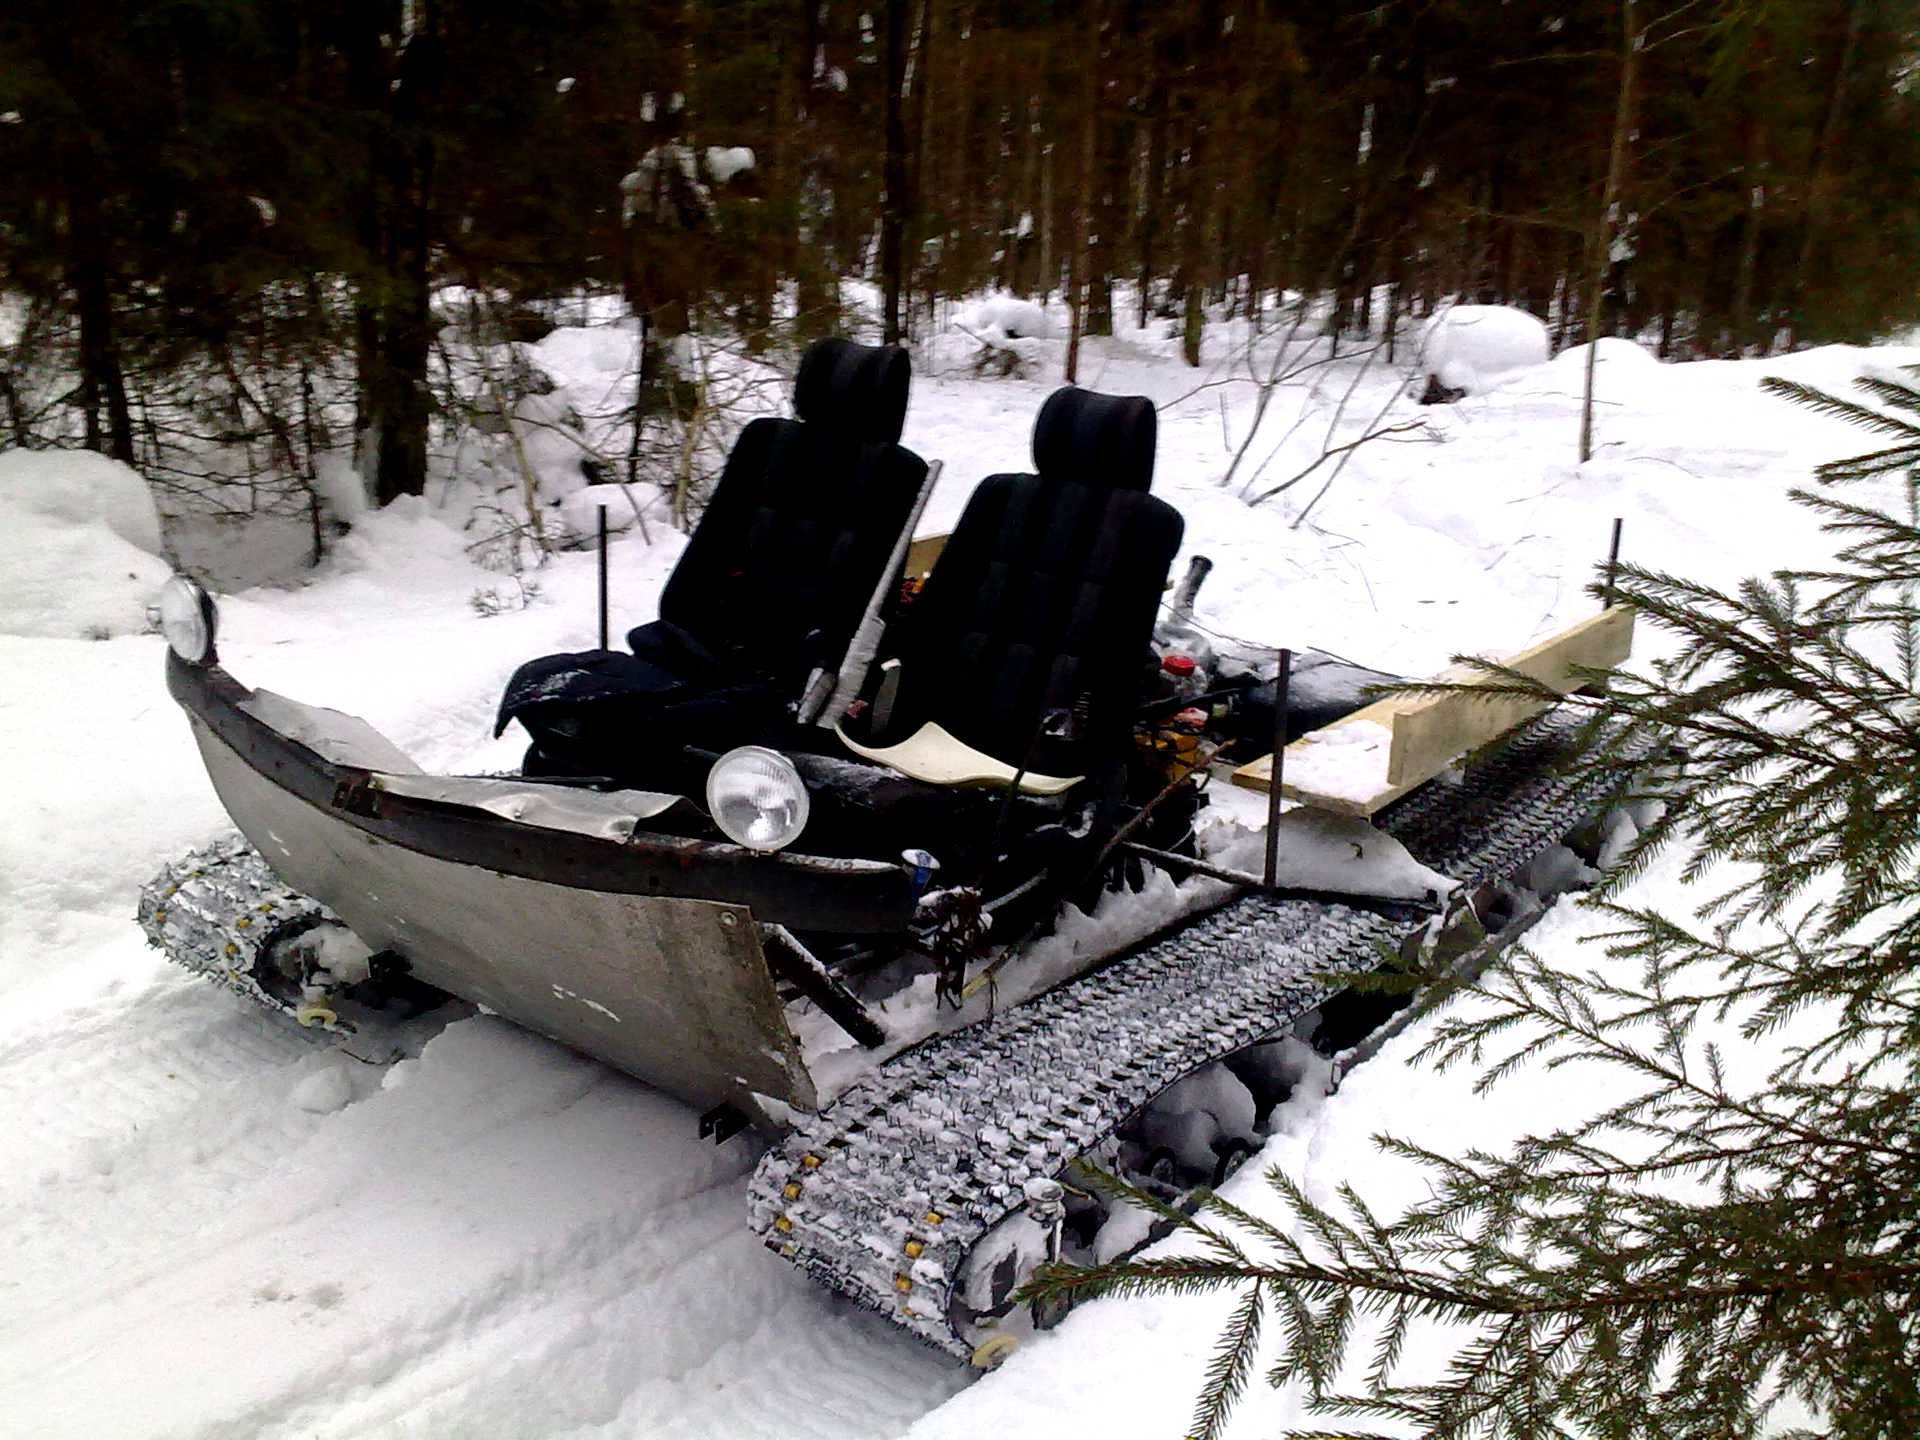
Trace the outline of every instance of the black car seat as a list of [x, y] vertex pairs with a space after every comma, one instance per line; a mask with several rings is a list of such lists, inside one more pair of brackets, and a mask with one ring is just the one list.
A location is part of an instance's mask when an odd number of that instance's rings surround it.
[[520, 667], [506, 687], [496, 719], [496, 735], [517, 718], [533, 736], [527, 773], [603, 776], [628, 782], [674, 777], [658, 763], [692, 746], [712, 752], [762, 738], [790, 717], [810, 678], [838, 667], [873, 596], [879, 591], [929, 476], [926, 463], [899, 445], [911, 376], [905, 350], [826, 338], [808, 348], [793, 390], [796, 419], [757, 418], [742, 431], [711, 499], [660, 597], [660, 619], [629, 632], [630, 653], [599, 650], [543, 657]]
[[[918, 762], [911, 747], [942, 731], [966, 751], [1051, 782], [1111, 772], [1125, 755], [1149, 662], [1152, 628], [1184, 526], [1178, 511], [1149, 493], [1155, 457], [1156, 412], [1145, 398], [1107, 396], [1069, 387], [1054, 392], [1037, 416], [1032, 445], [1037, 474], [997, 474], [981, 481], [900, 630], [900, 686], [885, 733], [849, 738], [850, 749], [921, 779], [964, 778]], [[1044, 793], [1067, 786], [1027, 785]]]

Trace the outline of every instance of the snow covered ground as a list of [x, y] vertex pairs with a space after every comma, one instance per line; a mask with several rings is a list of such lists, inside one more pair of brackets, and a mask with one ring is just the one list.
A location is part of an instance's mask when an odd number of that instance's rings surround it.
[[[976, 1384], [890, 1327], [821, 1292], [749, 1237], [743, 1223], [748, 1142], [698, 1142], [691, 1113], [630, 1080], [486, 1016], [452, 1022], [392, 1068], [366, 1067], [296, 1036], [148, 952], [131, 920], [136, 887], [166, 859], [225, 827], [162, 677], [158, 637], [60, 628], [41, 589], [0, 630], [0, 1206], [12, 1248], [0, 1280], [0, 1432], [17, 1437], [1029, 1436], [1095, 1424], [1116, 1437], [1181, 1434], [1225, 1300], [1095, 1303]], [[1212, 327], [1206, 369], [1190, 371], [1160, 324], [1086, 346], [1082, 382], [1162, 402], [1157, 490], [1187, 515], [1187, 548], [1217, 562], [1196, 617], [1221, 635], [1324, 648], [1400, 674], [1437, 671], [1454, 653], [1512, 651], [1581, 615], [1615, 515], [1631, 559], [1717, 581], [1826, 554], [1824, 540], [1784, 496], [1820, 460], [1866, 447], [1858, 434], [1758, 393], [1767, 372], [1840, 389], [1860, 367], [1920, 360], [1916, 349], [1824, 350], [1773, 361], [1664, 366], [1614, 345], [1601, 352], [1598, 456], [1575, 464], [1581, 355], [1561, 356], [1456, 405], [1422, 411], [1403, 398], [1387, 417], [1432, 425], [1362, 446], [1302, 526], [1289, 524], [1332, 467], [1256, 509], [1217, 485], [1254, 412], [1255, 388], [1230, 361], [1239, 326]], [[522, 658], [592, 643], [594, 575], [589, 554], [562, 554], [541, 570], [531, 604], [482, 617], [472, 602], [503, 578], [476, 568], [446, 511], [418, 501], [361, 517], [327, 565], [295, 586], [223, 596], [222, 659], [245, 682], [363, 715], [429, 769], [506, 768], [520, 746], [487, 738], [500, 687]], [[1302, 1106], [1264, 1154], [1323, 1195], [1350, 1178], [1383, 1210], [1411, 1179], [1370, 1144], [1386, 1128], [1432, 1145], [1489, 1144], [1591, 1102], [1591, 1076], [1541, 1077], [1476, 1100], [1470, 1078], [1409, 1067], [1418, 1034], [1398, 1038], [1324, 1103]], [[1031, 419], [1059, 375], [1059, 339], [1022, 340], [1051, 367], [1035, 380], [974, 379], [958, 331], [922, 347], [905, 442], [948, 468], [923, 529], [946, 529], [983, 474], [1024, 467]], [[1404, 376], [1346, 358], [1275, 398], [1234, 489], [1264, 460], [1255, 491], [1275, 486], [1379, 412]], [[614, 632], [648, 619], [681, 542], [658, 522], [614, 546]], [[563, 330], [547, 342], [564, 385], [600, 405], [627, 348]], [[1565, 904], [1534, 933], [1536, 946], [1576, 964], [1589, 917]], [[1266, 1434], [1298, 1413], [1296, 1396], [1256, 1392], [1237, 1433]], [[1671, 864], [1646, 877], [1641, 898], [1680, 904]], [[1259, 1209], [1265, 1192], [1249, 1166], [1228, 1194]]]

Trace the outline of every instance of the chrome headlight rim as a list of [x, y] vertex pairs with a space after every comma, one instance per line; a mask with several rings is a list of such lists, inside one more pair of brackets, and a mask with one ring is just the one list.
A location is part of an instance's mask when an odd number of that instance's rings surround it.
[[725, 752], [709, 769], [705, 789], [708, 814], [728, 840], [754, 851], [768, 855], [787, 848], [803, 833], [810, 817], [810, 796], [796, 766], [785, 754], [764, 746], [746, 745]]
[[188, 664], [199, 666], [212, 662], [217, 630], [217, 609], [210, 594], [197, 582], [185, 575], [176, 574], [166, 582], [153, 609], [162, 634], [175, 655]]

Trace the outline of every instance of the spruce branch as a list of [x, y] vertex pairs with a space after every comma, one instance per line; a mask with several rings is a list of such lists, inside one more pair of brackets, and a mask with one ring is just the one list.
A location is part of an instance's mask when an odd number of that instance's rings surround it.
[[[1774, 1433], [1789, 1402], [1814, 1412], [1822, 1434], [1888, 1440], [1920, 1433], [1920, 1060], [1920, 614], [1920, 478], [1893, 509], [1810, 489], [1792, 495], [1837, 543], [1831, 567], [1756, 577], [1728, 590], [1629, 564], [1616, 577], [1616, 595], [1675, 643], [1666, 661], [1566, 700], [1510, 668], [1472, 661], [1473, 680], [1411, 688], [1562, 703], [1583, 717], [1577, 766], [1623, 775], [1622, 734], [1650, 727], [1686, 757], [1676, 772], [1627, 790], [1639, 830], [1617, 870], [1587, 902], [1601, 920], [1593, 965], [1569, 971], [1524, 948], [1510, 951], [1434, 1012], [1416, 1063], [1472, 1067], [1478, 1096], [1520, 1072], [1585, 1067], [1612, 1077], [1604, 1104], [1506, 1148], [1450, 1154], [1410, 1136], [1376, 1135], [1377, 1146], [1425, 1175], [1426, 1198], [1384, 1217], [1350, 1184], [1324, 1205], [1276, 1166], [1259, 1210], [1203, 1194], [1196, 1218], [1158, 1207], [1204, 1254], [1042, 1271], [1030, 1288], [1046, 1295], [1231, 1291], [1237, 1298], [1204, 1377], [1195, 1429], [1217, 1436], [1263, 1343], [1274, 1347], [1268, 1382], [1300, 1387], [1315, 1415], [1339, 1426], [1294, 1435], [1354, 1436], [1346, 1421], [1439, 1437], [1724, 1437]], [[1920, 429], [1899, 416], [1790, 382], [1769, 380], [1768, 391], [1904, 443], [1820, 468], [1822, 481], [1866, 479], [1920, 461]], [[1669, 848], [1702, 897], [1689, 916], [1626, 900], [1622, 888]], [[1456, 1326], [1450, 1355], [1417, 1380], [1406, 1373], [1415, 1325]], [[1872, 378], [1860, 392], [1889, 409], [1920, 414], [1920, 389]], [[1757, 1079], [1734, 1053], [1758, 1045], [1770, 1051]]]

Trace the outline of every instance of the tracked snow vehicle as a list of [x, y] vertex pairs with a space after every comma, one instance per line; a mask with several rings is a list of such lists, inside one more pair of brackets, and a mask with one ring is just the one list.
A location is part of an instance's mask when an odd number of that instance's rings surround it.
[[[1474, 956], [1510, 938], [1579, 864], [1562, 845], [1610, 804], [1613, 780], [1559, 766], [1571, 725], [1512, 702], [1362, 701], [1373, 674], [1308, 654], [1292, 685], [1275, 656], [1210, 652], [1189, 622], [1192, 582], [1158, 619], [1183, 525], [1151, 491], [1156, 416], [1149, 402], [1062, 389], [1040, 411], [1033, 473], [984, 479], [929, 569], [910, 542], [935, 474], [898, 443], [909, 388], [905, 353], [828, 341], [804, 358], [791, 419], [750, 424], [661, 598], [660, 619], [611, 647], [529, 661], [507, 686], [498, 724], [521, 723], [533, 742], [518, 776], [429, 776], [360, 719], [243, 686], [218, 664], [213, 601], [182, 579], [164, 597], [168, 682], [240, 835], [177, 861], [142, 892], [140, 923], [170, 957], [306, 1024], [362, 1047], [449, 995], [480, 1004], [684, 1098], [720, 1140], [750, 1124], [772, 1139], [750, 1185], [750, 1224], [776, 1251], [952, 1355], [989, 1364], [1037, 1319], [1011, 1303], [1020, 1277], [1046, 1255], [1124, 1255], [1152, 1234], [1146, 1216], [1069, 1184], [1073, 1165], [1090, 1160], [1176, 1201], [1252, 1153], [1280, 1099], [1380, 1020], [1339, 978], [1421, 946]], [[1624, 656], [1631, 617], [1612, 611], [1511, 663], [1561, 688]], [[1279, 737], [1302, 805], [1286, 814], [1230, 784], [1211, 788], [1240, 802], [1201, 809], [1231, 742], [1249, 759]], [[1254, 761], [1236, 778], [1265, 791], [1278, 779]]]

